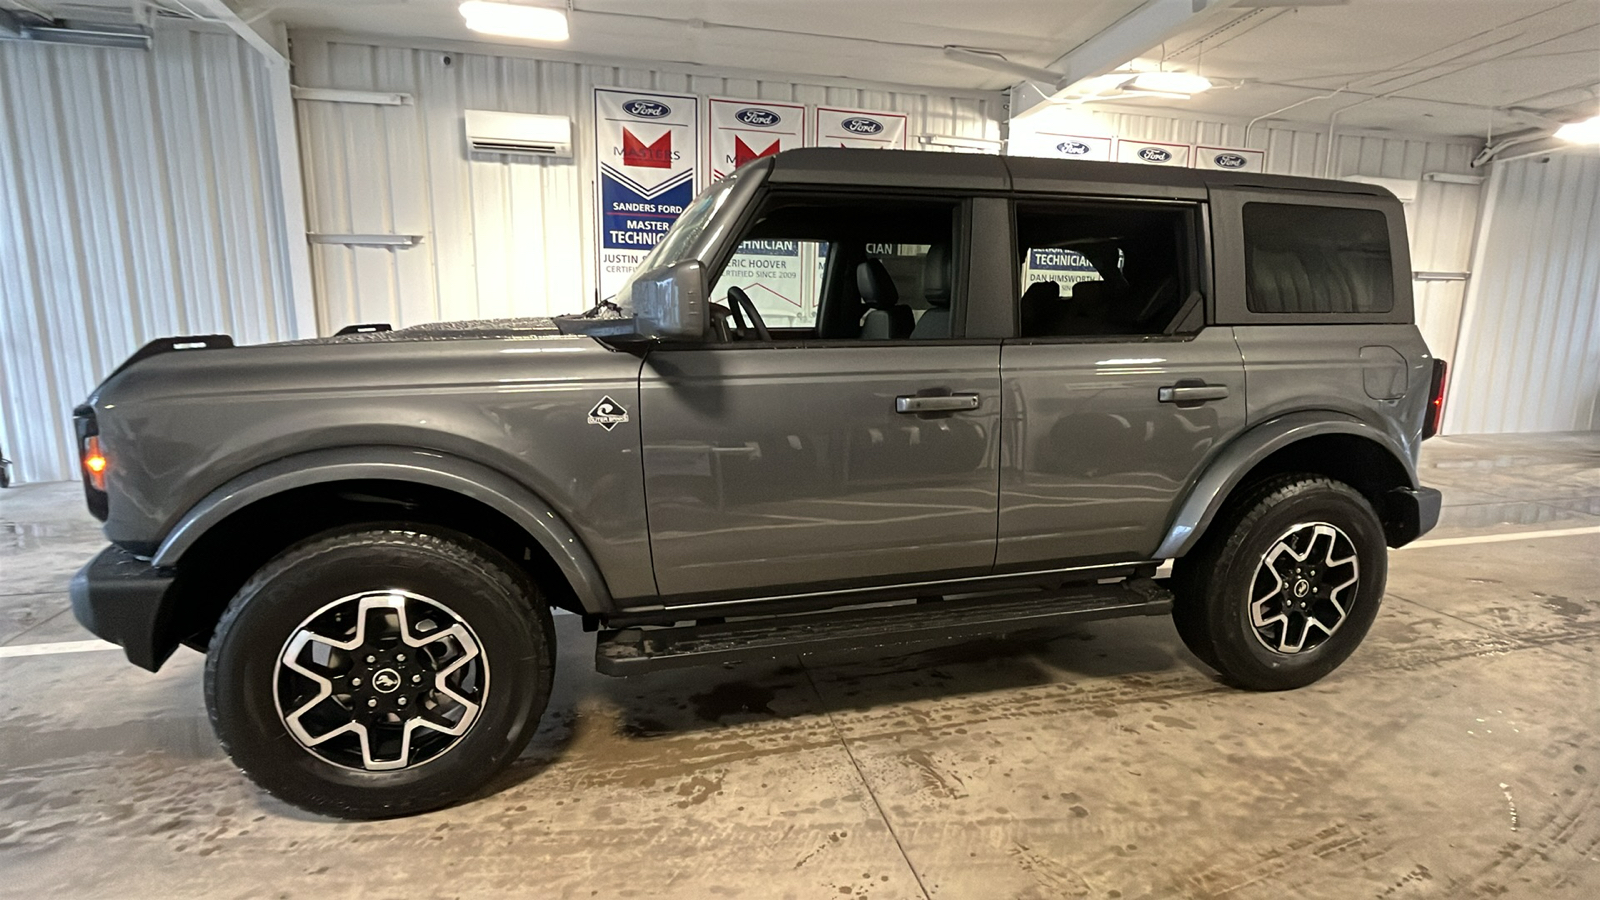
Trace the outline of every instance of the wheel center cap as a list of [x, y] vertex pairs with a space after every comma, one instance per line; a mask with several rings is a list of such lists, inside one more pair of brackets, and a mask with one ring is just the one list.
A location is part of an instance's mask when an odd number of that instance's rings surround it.
[[374, 673], [371, 679], [372, 687], [381, 693], [388, 694], [393, 692], [401, 686], [402, 682], [401, 676], [393, 668], [385, 668]]
[[1293, 592], [1295, 597], [1302, 598], [1306, 596], [1310, 590], [1311, 585], [1309, 581], [1305, 579], [1298, 579], [1293, 586]]

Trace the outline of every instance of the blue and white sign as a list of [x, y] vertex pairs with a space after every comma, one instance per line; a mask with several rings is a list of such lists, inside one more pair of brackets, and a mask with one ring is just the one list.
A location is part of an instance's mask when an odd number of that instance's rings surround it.
[[599, 285], [602, 298], [612, 295], [649, 251], [659, 242], [696, 193], [699, 150], [698, 101], [692, 96], [664, 95], [605, 88], [595, 88], [595, 143], [597, 159], [597, 202], [599, 238]]
[[1236, 148], [1196, 146], [1192, 164], [1194, 168], [1246, 172], [1264, 172], [1264, 151]]
[[849, 147], [887, 149], [906, 149], [908, 138], [907, 115], [898, 113], [834, 108], [818, 106], [813, 113], [813, 145], [823, 147]]
[[793, 104], [712, 98], [708, 102], [708, 171], [713, 182], [729, 174], [745, 163], [786, 150], [801, 147], [804, 143], [805, 107]]
[[1116, 160], [1121, 162], [1150, 165], [1162, 165], [1172, 167], [1189, 167], [1190, 149], [1189, 145], [1160, 142], [1122, 140], [1117, 141]]
[[1102, 277], [1087, 259], [1075, 251], [1065, 249], [1046, 248], [1030, 250], [1024, 265], [1023, 278], [1023, 290], [1036, 283], [1052, 280], [1061, 286], [1063, 296], [1069, 296], [1071, 285], [1083, 281], [1098, 280]]

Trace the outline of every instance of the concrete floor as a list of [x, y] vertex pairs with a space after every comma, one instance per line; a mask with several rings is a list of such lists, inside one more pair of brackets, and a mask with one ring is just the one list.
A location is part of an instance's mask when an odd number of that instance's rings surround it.
[[203, 713], [200, 655], [183, 649], [158, 676], [131, 668], [117, 651], [17, 656], [17, 647], [86, 639], [66, 610], [66, 580], [102, 544], [72, 485], [37, 485], [0, 493], [0, 894], [18, 897], [680, 897], [1215, 898], [1600, 897], [1600, 434], [1432, 440], [1424, 453], [1425, 482], [1445, 489], [1446, 517], [1431, 539], [1585, 529], [1584, 533], [1407, 549], [1394, 554], [1386, 604], [1366, 645], [1334, 676], [1299, 692], [1263, 696], [1225, 688], [1183, 648], [1165, 618], [1097, 623], [1067, 632], [886, 658], [840, 657], [615, 680], [593, 672], [591, 643], [565, 615], [555, 697], [531, 748], [485, 799], [412, 819], [358, 825], [314, 818], [262, 796], [219, 753]]

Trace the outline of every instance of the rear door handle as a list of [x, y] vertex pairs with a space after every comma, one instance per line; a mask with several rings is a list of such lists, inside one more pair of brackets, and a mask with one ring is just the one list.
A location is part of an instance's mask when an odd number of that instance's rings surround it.
[[1226, 385], [1199, 384], [1191, 385], [1180, 384], [1161, 387], [1158, 391], [1158, 401], [1165, 403], [1175, 403], [1180, 405], [1225, 399], [1230, 395]]
[[980, 396], [975, 393], [956, 393], [948, 395], [928, 396], [903, 395], [895, 398], [895, 411], [900, 414], [918, 414], [977, 410], [980, 405]]

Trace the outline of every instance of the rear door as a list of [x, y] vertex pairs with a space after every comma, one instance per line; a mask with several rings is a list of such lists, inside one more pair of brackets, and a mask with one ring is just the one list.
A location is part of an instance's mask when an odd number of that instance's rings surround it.
[[[960, 323], [970, 295], [965, 289], [965, 205], [955, 199], [916, 200], [893, 196], [851, 195], [766, 209], [740, 238], [744, 254], [792, 241], [819, 244], [820, 270], [806, 273], [805, 283], [816, 285], [823, 310], [815, 322], [791, 321], [769, 341], [737, 340], [664, 347], [647, 356], [641, 377], [640, 408], [650, 538], [658, 589], [672, 601], [778, 594], [989, 572], [994, 560], [998, 487], [999, 339], [968, 340]], [[932, 310], [953, 306], [955, 328], [931, 337], [861, 338], [862, 306], [854, 269], [870, 260], [891, 274], [900, 300], [919, 321]], [[729, 277], [742, 269], [736, 257], [718, 282], [718, 295], [732, 285], [756, 297], [756, 286]], [[951, 254], [929, 252], [946, 242]], [[809, 298], [787, 308], [810, 309]], [[955, 290], [936, 290], [941, 277]]]
[[1058, 199], [1020, 201], [1017, 206], [1019, 337], [1005, 342], [1001, 363], [1004, 419], [997, 571], [1150, 559], [1185, 492], [1213, 453], [1245, 427], [1244, 367], [1231, 328], [1203, 325], [1204, 256], [1200, 245], [1203, 217], [1198, 203]]

